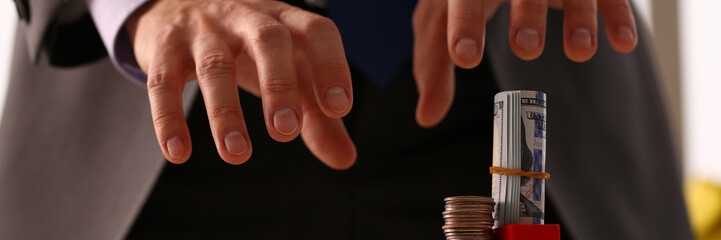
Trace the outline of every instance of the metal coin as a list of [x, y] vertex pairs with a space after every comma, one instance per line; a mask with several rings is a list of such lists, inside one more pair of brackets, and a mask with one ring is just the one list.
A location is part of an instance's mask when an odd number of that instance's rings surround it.
[[494, 222], [486, 221], [445, 221], [445, 224], [450, 225], [484, 225], [493, 226], [494, 224]]
[[495, 210], [492, 208], [477, 208], [459, 207], [461, 208], [455, 207], [446, 207], [445, 210], [446, 212], [457, 211], [475, 211], [488, 212], [492, 212]]
[[463, 212], [452, 212], [454, 213], [441, 214], [446, 218], [477, 218], [481, 217], [482, 218], [493, 218], [493, 214], [489, 213], [483, 213]]
[[450, 235], [446, 234], [446, 239], [450, 239], [455, 238], [455, 239], [462, 238], [470, 238], [472, 237], [484, 239], [491, 239], [495, 238], [495, 235], [491, 234], [475, 235]]
[[451, 223], [447, 223], [445, 224], [452, 225], [483, 225], [487, 226], [491, 228], [493, 227], [493, 224], [489, 224], [484, 222], [453, 222]]
[[486, 216], [470, 217], [466, 215], [450, 215], [446, 217], [443, 218], [446, 220], [466, 220], [485, 221], [496, 221], [491, 217], [493, 216]]
[[454, 196], [445, 198], [445, 210], [442, 214], [445, 224], [442, 228], [446, 236], [446, 240], [476, 240], [495, 239], [493, 227], [495, 223], [493, 216], [496, 204], [493, 198], [480, 196]]
[[446, 240], [481, 240], [492, 239], [496, 239], [496, 237], [494, 236], [446, 236]]
[[458, 200], [475, 199], [489, 200], [493, 200], [493, 198], [492, 197], [480, 196], [453, 196], [451, 197], [447, 197], [443, 199], [446, 201]]
[[471, 229], [445, 229], [443, 230], [445, 234], [452, 233], [484, 233], [482, 232], [477, 230]]
[[492, 212], [486, 211], [477, 211], [479, 210], [471, 211], [461, 211], [455, 210], [453, 211], [446, 211], [442, 212], [443, 217], [444, 216], [455, 215], [460, 216], [465, 215], [469, 215], [488, 216], [492, 216]]
[[452, 233], [473, 233], [480, 234], [484, 233], [488, 234], [492, 234], [493, 232], [489, 229], [486, 231], [481, 230], [477, 229], [459, 228], [454, 228], [450, 229], [443, 229], [443, 230], [445, 234]]
[[495, 204], [491, 203], [478, 201], [466, 202], [451, 201], [445, 203], [445, 206], [474, 206], [472, 205], [481, 206], [495, 206]]
[[445, 204], [445, 207], [474, 207], [472, 206], [478, 207], [491, 208], [495, 208], [495, 205], [486, 203], [478, 202], [459, 203], [455, 202], [449, 202]]
[[472, 219], [462, 219], [452, 218], [449, 218], [445, 219], [446, 224], [447, 223], [454, 222], [483, 222], [484, 224], [487, 223], [491, 223], [491, 224], [495, 222], [496, 221], [490, 220]]
[[493, 220], [477, 218], [473, 219], [467, 219], [451, 218], [447, 218], [445, 219], [444, 219], [446, 223], [453, 222], [479, 222], [490, 223], [494, 223], [495, 221]]
[[454, 236], [450, 237], [446, 237], [446, 240], [493, 240], [496, 238], [493, 236]]
[[465, 220], [451, 219], [447, 219], [443, 222], [448, 225], [463, 224], [469, 223], [473, 224], [492, 225], [496, 222], [492, 221], [484, 220]]
[[452, 217], [447, 217], [443, 219], [446, 221], [477, 221], [490, 222], [494, 222], [495, 220], [489, 217], [475, 217], [471, 218], [463, 217], [458, 217], [450, 216]]
[[454, 197], [449, 197], [444, 199], [444, 202], [451, 202], [455, 201], [460, 202], [482, 202], [495, 203], [494, 199], [493, 199], [489, 197], [470, 197], [456, 196]]
[[451, 205], [470, 205], [489, 206], [494, 206], [496, 205], [492, 202], [478, 201], [448, 201], [450, 202], [445, 202], [445, 204], [446, 206]]
[[463, 210], [469, 210], [474, 209], [488, 211], [494, 211], [495, 209], [495, 207], [489, 206], [445, 206], [444, 210], [448, 211], [448, 210], [452, 209]]
[[482, 202], [462, 202], [450, 201], [452, 202], [447, 202], [446, 201], [445, 206], [477, 206], [492, 207], [496, 205], [492, 203]]
[[489, 237], [447, 237], [446, 240], [495, 240], [495, 237], [491, 236], [487, 236]]
[[443, 230], [445, 235], [449, 236], [454, 233], [454, 236], [486, 236], [493, 235], [493, 232], [487, 232], [473, 231], [461, 229], [445, 229], [447, 230]]
[[486, 232], [455, 232], [445, 233], [446, 236], [490, 236], [496, 235], [491, 231], [488, 231]]
[[494, 199], [490, 197], [474, 196], [455, 196], [451, 197], [448, 197], [443, 200], [447, 202], [452, 201], [478, 201], [495, 203]]
[[490, 229], [488, 230], [492, 229], [492, 226], [487, 225], [475, 224], [456, 224], [452, 225], [445, 225], [441, 228], [446, 229]]
[[445, 201], [445, 204], [453, 204], [466, 205], [470, 204], [487, 205], [496, 205], [496, 203], [494, 202], [483, 200], [454, 200], [452, 201]]
[[449, 211], [447, 210], [443, 212], [446, 213], [450, 213], [459, 212], [463, 213], [472, 212], [487, 213], [491, 213], [492, 211], [493, 210], [485, 209], [464, 209], [462, 210], [453, 210]]

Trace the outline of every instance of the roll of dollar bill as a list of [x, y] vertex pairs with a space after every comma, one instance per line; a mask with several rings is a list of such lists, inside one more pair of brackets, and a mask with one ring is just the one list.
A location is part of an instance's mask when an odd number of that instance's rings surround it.
[[[493, 166], [500, 167], [511, 170], [519, 169], [528, 172], [545, 172], [546, 126], [546, 94], [538, 91], [505, 91], [495, 95], [494, 118]], [[492, 179], [492, 196], [496, 202], [496, 209], [494, 213], [495, 227], [501, 227], [510, 224], [544, 224], [545, 183], [543, 179], [532, 178], [515, 175], [507, 175], [493, 174]]]

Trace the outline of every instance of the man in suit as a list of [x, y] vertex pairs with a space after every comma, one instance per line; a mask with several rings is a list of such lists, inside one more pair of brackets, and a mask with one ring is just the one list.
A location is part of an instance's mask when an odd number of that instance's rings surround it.
[[[553, 11], [545, 28], [547, 4], [559, 6], [559, 2], [536, 4], [513, 1], [510, 9], [501, 9], [485, 30], [483, 24], [498, 5], [479, 5], [472, 1], [424, 1], [395, 13], [414, 14], [415, 40], [413, 67], [405, 63], [385, 78], [361, 67], [362, 57], [346, 45], [352, 66], [347, 66], [339, 35], [354, 36], [342, 18], [349, 15], [336, 0], [329, 2], [328, 15], [339, 24], [340, 34], [326, 18], [281, 3], [266, 1], [217, 2], [157, 1], [141, 6], [145, 1], [88, 1], [87, 6], [117, 69], [139, 82], [148, 73], [148, 93], [122, 79], [107, 59], [88, 63], [98, 56], [72, 57], [80, 51], [68, 51], [67, 33], [83, 33], [85, 5], [78, 1], [17, 1], [27, 11], [19, 29], [9, 96], [0, 132], [0, 216], [0, 235], [12, 239], [87, 239], [177, 237], [326, 238], [439, 238], [440, 206], [443, 196], [462, 194], [487, 195], [488, 177], [484, 175], [490, 150], [479, 149], [490, 135], [481, 110], [497, 89], [534, 89], [547, 92], [553, 101], [549, 112], [558, 125], [557, 135], [549, 135], [549, 192], [560, 217], [573, 236], [584, 239], [621, 238], [685, 239], [690, 237], [680, 192], [680, 182], [662, 108], [644, 45], [627, 55], [616, 54], [634, 49], [638, 34], [626, 1], [564, 1], [565, 19]], [[605, 17], [608, 38], [597, 38], [596, 5]], [[347, 169], [354, 163], [358, 147], [358, 163], [347, 171], [337, 172], [316, 163], [304, 146], [330, 168]], [[192, 99], [196, 89], [184, 82], [198, 77], [203, 98]], [[252, 152], [255, 159], [238, 167], [220, 164], [219, 158], [235, 165], [247, 161]], [[173, 163], [189, 162], [162, 168], [161, 153]], [[291, 141], [301, 133], [304, 140], [278, 146], [273, 141]], [[365, 3], [376, 10], [395, 5]], [[92, 39], [93, 35], [71, 35], [70, 39]], [[508, 49], [523, 59], [540, 58], [528, 63], [515, 58]], [[160, 148], [152, 142], [153, 123]], [[583, 65], [570, 62], [587, 60], [598, 50], [595, 57]], [[343, 123], [339, 118], [349, 114], [351, 104], [356, 106]], [[421, 97], [414, 117], [415, 96]], [[588, 204], [599, 210], [589, 213]], [[238, 95], [236, 85], [246, 90]], [[262, 96], [262, 105], [252, 94]]]

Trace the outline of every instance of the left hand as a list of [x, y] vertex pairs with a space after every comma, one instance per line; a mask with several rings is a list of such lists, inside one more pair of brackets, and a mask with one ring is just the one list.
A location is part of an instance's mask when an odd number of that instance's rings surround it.
[[[218, 153], [222, 159], [231, 164], [240, 164], [248, 160], [253, 152], [245, 121], [246, 117], [264, 117], [268, 133], [275, 141], [284, 142], [293, 140], [300, 134], [311, 152], [332, 169], [346, 169], [352, 166], [356, 158], [356, 150], [341, 119], [351, 110], [353, 95], [349, 68], [346, 60], [340, 35], [334, 23], [329, 19], [279, 1], [261, 0], [153, 0], [132, 14], [126, 26], [131, 36], [137, 63], [148, 76], [147, 87], [156, 135], [160, 148], [168, 160], [177, 164], [187, 161], [191, 155], [192, 147], [189, 131], [183, 112], [181, 93], [185, 82], [197, 79], [208, 114], [210, 128]], [[244, 116], [237, 93], [238, 86], [262, 99], [263, 116]]]
[[549, 7], [564, 9], [564, 50], [569, 59], [576, 62], [588, 61], [595, 54], [597, 47], [597, 10], [603, 15], [606, 33], [613, 48], [618, 52], [625, 53], [632, 51], [637, 43], [636, 24], [628, 0], [419, 0], [413, 16], [413, 26], [415, 35], [413, 69], [419, 93], [419, 101], [416, 113], [416, 120], [421, 126], [428, 127], [436, 125], [443, 119], [450, 108], [454, 93], [454, 69], [456, 65], [462, 68], [474, 68], [480, 63], [483, 53], [486, 21], [495, 13], [501, 3], [510, 1], [511, 5], [509, 32], [509, 45], [514, 54], [525, 61], [537, 58], [543, 52], [545, 36], [547, 11]]

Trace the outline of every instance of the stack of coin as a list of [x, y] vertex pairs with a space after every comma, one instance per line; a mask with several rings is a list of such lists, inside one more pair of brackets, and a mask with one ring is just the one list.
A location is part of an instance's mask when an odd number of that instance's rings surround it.
[[477, 196], [456, 196], [445, 198], [445, 210], [442, 214], [446, 224], [442, 227], [447, 240], [479, 240], [496, 239], [492, 229], [494, 224], [493, 213], [495, 205], [493, 198]]

